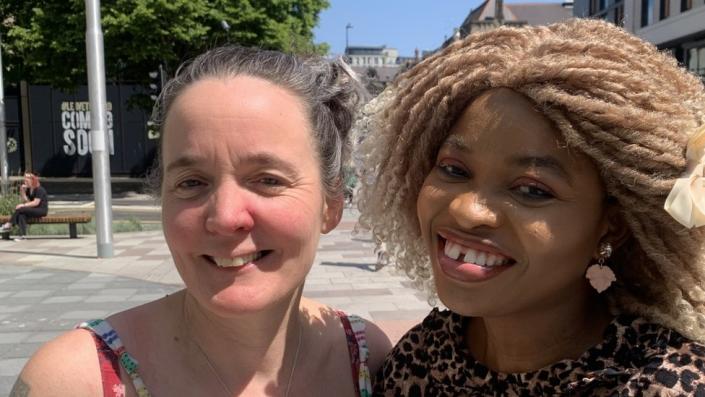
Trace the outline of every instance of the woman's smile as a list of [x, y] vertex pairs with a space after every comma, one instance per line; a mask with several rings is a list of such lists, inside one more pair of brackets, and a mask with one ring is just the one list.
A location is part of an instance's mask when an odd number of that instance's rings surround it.
[[474, 282], [483, 281], [495, 277], [517, 263], [514, 259], [503, 253], [493, 244], [485, 239], [470, 240], [457, 238], [457, 234], [447, 231], [437, 233], [438, 248], [436, 253], [441, 270], [449, 277], [462, 282]]
[[217, 266], [221, 268], [240, 268], [248, 264], [256, 265], [256, 262], [273, 252], [270, 250], [264, 250], [262, 251], [257, 251], [252, 253], [231, 257], [223, 257], [205, 256], [208, 260]]

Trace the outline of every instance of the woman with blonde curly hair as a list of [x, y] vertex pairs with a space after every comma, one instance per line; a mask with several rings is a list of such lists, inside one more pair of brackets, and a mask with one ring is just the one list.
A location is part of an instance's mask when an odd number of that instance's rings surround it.
[[698, 78], [681, 69], [674, 59], [621, 29], [599, 20], [573, 20], [544, 27], [501, 28], [458, 41], [409, 70], [378, 100], [381, 110], [370, 117], [370, 134], [362, 145], [368, 154], [360, 193], [361, 225], [371, 229], [377, 241], [385, 243], [393, 261], [418, 285], [435, 292], [448, 310], [435, 310], [401, 339], [376, 377], [375, 395], [705, 395], [705, 278], [703, 229], [693, 228], [705, 224], [705, 191], [702, 180], [705, 148], [705, 90]]

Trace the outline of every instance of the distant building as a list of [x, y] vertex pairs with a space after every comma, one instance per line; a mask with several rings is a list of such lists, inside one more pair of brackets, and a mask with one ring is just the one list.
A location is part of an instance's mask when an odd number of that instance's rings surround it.
[[695, 73], [701, 75], [705, 81], [705, 0], [576, 0], [574, 8], [574, 15], [578, 17], [587, 17], [604, 19], [623, 27], [627, 30], [654, 44], [660, 49], [670, 51], [679, 62]]
[[544, 25], [569, 19], [573, 16], [573, 5], [572, 1], [561, 3], [543, 3], [539, 2], [527, 3], [517, 3], [507, 4], [502, 1], [487, 0], [471, 11], [460, 26], [456, 30], [453, 35], [445, 40], [442, 47], [446, 46], [456, 40], [467, 36], [473, 33], [486, 31], [494, 29], [500, 25], [520, 26], [525, 25]]
[[398, 52], [395, 48], [389, 48], [385, 46], [348, 46], [345, 51], [345, 55], [349, 65], [356, 67], [393, 67], [397, 66]]
[[398, 73], [413, 64], [419, 60], [419, 52], [417, 49], [415, 56], [411, 57], [398, 55], [398, 50], [394, 48], [390, 48], [386, 46], [348, 46], [345, 51], [345, 60], [351, 67], [365, 82], [369, 91], [374, 94], [379, 92], [390, 82], [395, 78]]

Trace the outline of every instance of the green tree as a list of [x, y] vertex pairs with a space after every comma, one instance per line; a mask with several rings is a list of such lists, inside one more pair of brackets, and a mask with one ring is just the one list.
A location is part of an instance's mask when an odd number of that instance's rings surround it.
[[[171, 72], [184, 60], [213, 47], [227, 42], [297, 53], [327, 53], [327, 44], [314, 44], [312, 32], [318, 21], [320, 12], [329, 6], [328, 0], [103, 0], [101, 6], [104, 39], [106, 74], [109, 80], [145, 83], [149, 80], [148, 74], [162, 64]], [[3, 63], [6, 68], [6, 80], [13, 83], [23, 79], [36, 84], [47, 84], [67, 88], [86, 83], [85, 36], [85, 0], [1, 0], [0, 13], [4, 19], [0, 27], [3, 43]], [[223, 21], [227, 22], [228, 30], [223, 29]]]

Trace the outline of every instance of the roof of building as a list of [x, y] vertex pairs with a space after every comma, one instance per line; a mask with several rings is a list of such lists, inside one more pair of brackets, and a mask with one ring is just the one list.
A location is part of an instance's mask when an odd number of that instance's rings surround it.
[[[504, 21], [525, 22], [531, 25], [541, 25], [556, 22], [573, 17], [572, 6], [572, 2], [558, 3], [542, 3], [538, 2], [528, 3], [508, 3], [504, 2], [503, 7]], [[495, 19], [495, 0], [486, 0], [476, 8], [472, 10], [466, 18], [462, 25], [462, 27], [472, 22], [477, 22]]]
[[569, 5], [558, 3], [515, 3], [511, 4], [506, 4], [505, 8], [509, 8], [517, 21], [525, 21], [530, 25], [543, 25], [562, 21], [571, 18], [573, 15], [572, 3]]
[[374, 55], [381, 54], [388, 47], [384, 46], [349, 46], [345, 48], [345, 53], [349, 55], [361, 55], [365, 54]]

